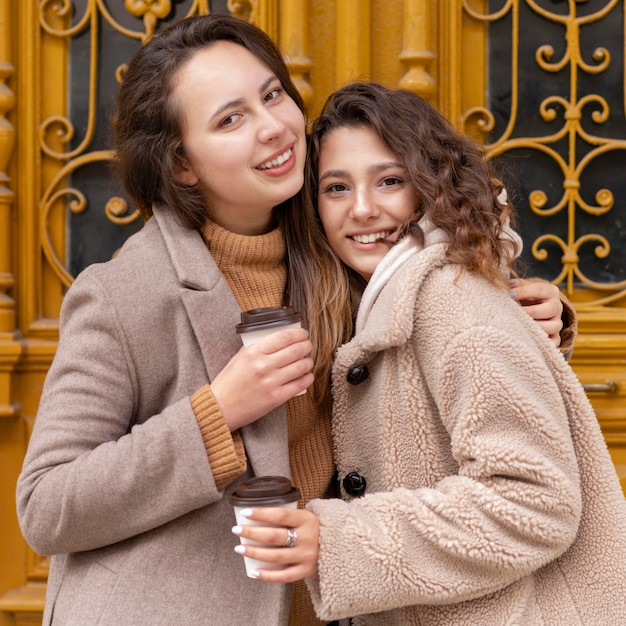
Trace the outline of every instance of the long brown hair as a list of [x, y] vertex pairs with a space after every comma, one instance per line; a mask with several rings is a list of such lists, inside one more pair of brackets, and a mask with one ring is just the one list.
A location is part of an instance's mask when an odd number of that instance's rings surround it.
[[302, 193], [295, 197], [290, 220], [284, 220], [282, 225], [287, 242], [292, 241], [295, 245], [287, 245], [289, 275], [288, 286], [288, 298], [296, 309], [305, 312], [306, 323], [312, 337], [315, 381], [312, 387], [313, 398], [321, 403], [328, 395], [331, 372], [336, 349], [351, 338], [353, 310], [350, 296], [351, 286], [345, 267], [331, 249], [325, 237], [320, 236], [320, 230], [316, 223], [310, 220], [306, 207], [311, 205]]
[[[131, 57], [117, 96], [117, 111], [113, 121], [116, 156], [113, 168], [128, 194], [147, 220], [155, 203], [175, 214], [187, 228], [201, 230], [210, 210], [197, 187], [180, 184], [175, 179], [184, 158], [180, 119], [171, 97], [173, 82], [179, 68], [199, 51], [223, 40], [234, 42], [249, 50], [277, 76], [286, 92], [296, 103], [306, 117], [305, 107], [279, 50], [270, 37], [254, 25], [232, 16], [215, 14], [184, 19], [155, 35]], [[315, 380], [312, 392], [316, 401], [326, 398], [335, 346], [344, 340], [345, 301], [334, 277], [342, 271], [341, 266], [325, 242], [319, 239], [302, 218], [302, 197], [300, 193], [294, 198], [288, 199], [274, 209], [274, 215], [284, 234], [286, 246], [287, 279], [285, 301], [302, 313], [312, 338]], [[306, 255], [300, 253], [303, 244], [311, 252]], [[318, 311], [317, 304], [324, 301], [324, 308]]]

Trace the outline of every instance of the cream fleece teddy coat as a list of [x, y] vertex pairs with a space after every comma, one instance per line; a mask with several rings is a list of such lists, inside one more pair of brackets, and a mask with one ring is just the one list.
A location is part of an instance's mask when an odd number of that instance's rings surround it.
[[[626, 504], [601, 432], [581, 385], [557, 348], [507, 293], [445, 261], [445, 241], [430, 235], [425, 249], [407, 256], [400, 243], [381, 263], [364, 294], [354, 339], [339, 350], [333, 372], [335, 453], [340, 481], [353, 471], [366, 481], [365, 495], [355, 499], [315, 500], [307, 506], [321, 518], [319, 577], [307, 581], [319, 617], [330, 620], [352, 616], [354, 626], [375, 626], [626, 625]], [[367, 368], [368, 378], [350, 385], [347, 374], [358, 366]]]

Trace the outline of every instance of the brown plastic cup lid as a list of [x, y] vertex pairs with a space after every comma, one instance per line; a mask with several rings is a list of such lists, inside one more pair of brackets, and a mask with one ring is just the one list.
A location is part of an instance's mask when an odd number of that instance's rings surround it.
[[278, 506], [297, 501], [301, 498], [300, 490], [293, 486], [288, 478], [281, 476], [260, 476], [245, 480], [239, 483], [229, 499], [231, 505], [239, 507], [244, 506]]
[[298, 313], [294, 311], [292, 307], [287, 306], [283, 307], [272, 307], [258, 308], [241, 313], [241, 323], [236, 326], [236, 333], [243, 333], [277, 327], [302, 321], [302, 316]]

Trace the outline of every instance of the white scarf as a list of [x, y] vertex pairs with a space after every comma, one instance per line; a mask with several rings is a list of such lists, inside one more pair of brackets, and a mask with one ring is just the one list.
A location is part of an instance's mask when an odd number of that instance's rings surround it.
[[[448, 235], [442, 230], [434, 226], [428, 217], [424, 216], [419, 220], [418, 224], [424, 233], [424, 245], [420, 246], [414, 235], [408, 234], [392, 247], [379, 263], [371, 277], [363, 293], [357, 316], [355, 332], [360, 332], [363, 328], [367, 318], [378, 296], [383, 288], [389, 281], [392, 275], [413, 255], [430, 246], [448, 241]], [[522, 239], [507, 223], [503, 229], [500, 237], [510, 248], [509, 254], [514, 258], [518, 257], [522, 250]]]

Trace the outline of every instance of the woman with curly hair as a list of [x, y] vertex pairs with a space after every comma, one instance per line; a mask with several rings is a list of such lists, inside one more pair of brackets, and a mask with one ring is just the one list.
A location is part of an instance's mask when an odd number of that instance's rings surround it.
[[[339, 349], [333, 367], [333, 439], [342, 499], [312, 500], [305, 511], [249, 509], [250, 519], [290, 526], [299, 552], [246, 545], [234, 549], [246, 556], [289, 565], [283, 571], [257, 570], [255, 575], [262, 581], [287, 582], [305, 578], [320, 619], [352, 618], [352, 625], [491, 626], [498, 624], [626, 624], [626, 503], [597, 421], [582, 387], [563, 356], [509, 296], [508, 281], [520, 244], [509, 228], [513, 209], [479, 147], [456, 132], [432, 106], [416, 95], [362, 82], [344, 87], [330, 97], [313, 128], [308, 151], [308, 222], [345, 265], [336, 287], [349, 305], [358, 309], [353, 338]], [[286, 530], [247, 526], [235, 526], [236, 535], [272, 544], [284, 543]]]

